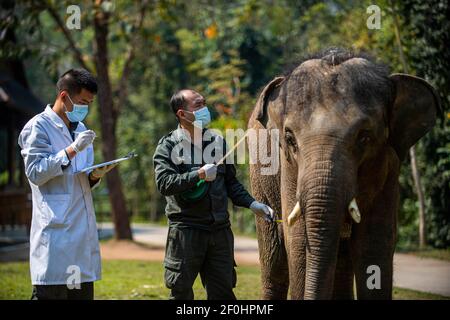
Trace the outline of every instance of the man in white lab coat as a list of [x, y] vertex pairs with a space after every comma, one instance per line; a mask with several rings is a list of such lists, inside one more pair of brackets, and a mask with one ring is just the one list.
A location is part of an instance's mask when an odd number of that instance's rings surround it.
[[93, 142], [96, 134], [82, 123], [97, 92], [97, 84], [95, 78], [85, 69], [71, 69], [62, 75], [57, 83], [57, 97], [53, 105], [47, 105], [44, 111], [31, 119], [24, 127], [19, 136], [18, 140], [25, 166], [25, 172], [32, 190], [32, 220], [30, 236], [30, 269], [33, 288], [32, 299], [93, 299], [94, 293], [93, 282], [101, 278], [101, 263], [97, 229], [91, 190], [113, 166], [95, 170], [87, 173], [78, 173], [84, 168], [93, 165]]

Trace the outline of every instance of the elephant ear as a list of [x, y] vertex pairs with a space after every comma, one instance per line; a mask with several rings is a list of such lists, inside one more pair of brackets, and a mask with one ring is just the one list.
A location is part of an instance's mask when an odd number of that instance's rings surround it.
[[440, 111], [440, 100], [433, 87], [423, 79], [413, 76], [405, 74], [391, 74], [390, 79], [394, 82], [396, 95], [392, 108], [390, 118], [390, 143], [396, 151], [400, 161], [404, 160], [409, 149], [435, 125], [437, 115]]
[[264, 127], [266, 127], [268, 119], [267, 109], [268, 105], [268, 100], [271, 94], [274, 90], [274, 89], [280, 85], [285, 78], [283, 77], [275, 77], [270, 83], [265, 86], [260, 95], [257, 101], [255, 108], [256, 116], [256, 120], [260, 122]]

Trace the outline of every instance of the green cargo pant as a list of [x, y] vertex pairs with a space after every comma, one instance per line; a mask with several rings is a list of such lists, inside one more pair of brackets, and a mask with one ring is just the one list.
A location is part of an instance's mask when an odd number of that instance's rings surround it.
[[233, 292], [236, 282], [236, 278], [234, 258], [234, 240], [232, 232], [229, 227], [212, 232], [194, 228], [182, 228], [170, 226], [166, 246], [166, 252], [164, 264], [165, 268], [165, 284], [167, 288], [171, 289], [170, 299], [177, 300], [190, 300], [194, 299], [194, 295], [192, 287], [197, 276], [200, 272], [202, 283], [206, 291], [208, 300], [235, 300], [236, 298]]

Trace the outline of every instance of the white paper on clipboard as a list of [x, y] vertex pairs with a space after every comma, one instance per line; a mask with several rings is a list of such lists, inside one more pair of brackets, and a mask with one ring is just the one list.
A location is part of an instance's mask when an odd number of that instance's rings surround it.
[[77, 173], [86, 172], [91, 170], [109, 165], [117, 163], [137, 157], [137, 154], [133, 152], [131, 152], [127, 154], [127, 156], [113, 160], [95, 165], [88, 167], [85, 168], [75, 173]]

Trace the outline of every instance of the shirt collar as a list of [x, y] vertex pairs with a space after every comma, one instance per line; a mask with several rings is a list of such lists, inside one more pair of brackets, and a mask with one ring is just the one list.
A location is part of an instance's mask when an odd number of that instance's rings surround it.
[[185, 129], [184, 129], [178, 124], [177, 128], [173, 133], [176, 140], [179, 141], [187, 140], [190, 141], [190, 136], [189, 138], [188, 134]]
[[79, 122], [69, 122], [69, 131], [72, 135], [73, 132], [78, 132], [78, 126]]
[[[178, 141], [183, 141], [185, 140], [191, 142], [191, 138], [189, 135], [189, 134], [186, 129], [183, 129], [179, 123], [177, 126], [177, 128], [173, 133], [175, 137]], [[202, 130], [202, 137], [208, 129], [204, 128]]]

